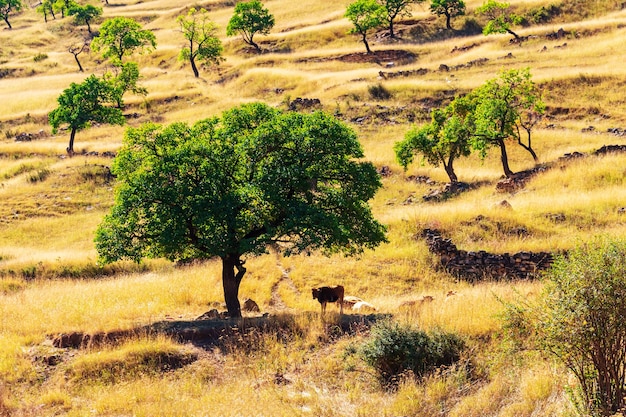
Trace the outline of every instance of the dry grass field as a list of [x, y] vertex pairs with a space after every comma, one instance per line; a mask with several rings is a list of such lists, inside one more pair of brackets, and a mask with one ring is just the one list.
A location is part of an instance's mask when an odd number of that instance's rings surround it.
[[[484, 36], [475, 28], [485, 23], [472, 13], [483, 1], [467, 0], [468, 16], [453, 19], [454, 32], [444, 30], [445, 21], [431, 16], [427, 5], [414, 5], [413, 16], [397, 22], [400, 39], [391, 42], [382, 32], [370, 35], [375, 57], [368, 57], [343, 15], [349, 2], [271, 0], [264, 2], [277, 21], [270, 35], [255, 38], [264, 51], [260, 55], [225, 33], [235, 1], [109, 0], [102, 17], [132, 16], [157, 36], [155, 52], [131, 57], [139, 66], [147, 97], [125, 95], [127, 126], [93, 126], [76, 134], [75, 157], [65, 155], [69, 132], [52, 133], [46, 119], [62, 90], [92, 74], [103, 75], [108, 65], [92, 51], [78, 56], [86, 72], [80, 73], [68, 47], [86, 34], [86, 28], [60, 16], [47, 22], [30, 6], [10, 17], [13, 28], [0, 27], [0, 416], [487, 416], [516, 417], [576, 415], [570, 400], [576, 382], [552, 357], [513, 348], [503, 333], [503, 301], [534, 298], [542, 291], [541, 281], [466, 283], [442, 271], [419, 232], [435, 227], [462, 249], [502, 254], [523, 251], [560, 252], [599, 234], [626, 237], [626, 154], [592, 155], [601, 146], [626, 143], [607, 129], [626, 128], [626, 12], [621, 1], [604, 0], [562, 2], [562, 13], [548, 22], [516, 28], [526, 41], [512, 45], [509, 35]], [[283, 109], [297, 97], [320, 99], [322, 109], [348, 122], [358, 134], [368, 160], [391, 171], [371, 204], [376, 218], [387, 226], [389, 242], [356, 258], [309, 256], [280, 257], [273, 253], [249, 259], [239, 299], [253, 298], [269, 317], [263, 329], [238, 322], [236, 330], [212, 344], [184, 342], [154, 330], [158, 324], [191, 321], [223, 301], [219, 261], [179, 266], [160, 260], [99, 266], [93, 241], [96, 228], [113, 203], [114, 180], [105, 174], [113, 159], [105, 154], [119, 149], [125, 128], [148, 122], [198, 121], [244, 102], [261, 101]], [[413, 126], [428, 120], [430, 109], [476, 87], [505, 69], [528, 67], [543, 91], [548, 112], [534, 134], [533, 144], [542, 163], [554, 164], [513, 194], [495, 191], [503, 172], [495, 149], [483, 161], [474, 156], [456, 161], [458, 179], [472, 185], [471, 190], [441, 202], [426, 202], [421, 197], [448, 180], [442, 168], [415, 163], [405, 173], [395, 160], [393, 146]], [[460, 363], [419, 380], [407, 378], [393, 392], [382, 389], [370, 368], [346, 351], [368, 336], [365, 323], [343, 332], [333, 304], [326, 324], [319, 319], [319, 303], [311, 298], [310, 287], [339, 284], [379, 308], [375, 314], [427, 330], [438, 329], [459, 334], [468, 346]], [[207, 8], [224, 44], [224, 62], [217, 68], [203, 68], [196, 79], [187, 63], [176, 60], [184, 41], [175, 20], [191, 6]], [[57, 348], [50, 342], [56, 335], [74, 332], [88, 335], [117, 332], [133, 336], [79, 348]], [[511, 169], [518, 172], [535, 166], [528, 153], [510, 144]], [[521, 15], [549, 4], [545, 1], [510, 1]], [[401, 310], [400, 303], [431, 295], [434, 301]], [[369, 91], [380, 84], [392, 94], [385, 100], [376, 99]], [[578, 151], [587, 156], [563, 161], [562, 155]], [[16, 141], [19, 134], [32, 134], [31, 141]], [[566, 36], [556, 39], [550, 36], [562, 28]], [[434, 183], [417, 182], [414, 177], [429, 177]], [[359, 322], [359, 314], [348, 312], [352, 320]]]

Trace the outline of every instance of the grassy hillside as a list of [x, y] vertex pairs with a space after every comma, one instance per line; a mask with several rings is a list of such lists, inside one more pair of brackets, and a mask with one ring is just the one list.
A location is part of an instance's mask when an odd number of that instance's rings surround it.
[[[532, 300], [542, 291], [540, 281], [465, 283], [442, 271], [419, 233], [425, 228], [438, 228], [462, 250], [498, 253], [565, 250], [600, 233], [625, 238], [626, 154], [592, 155], [600, 147], [625, 141], [607, 129], [626, 128], [625, 62], [626, 12], [619, 1], [511, 2], [517, 13], [527, 16], [527, 25], [516, 29], [527, 40], [513, 45], [509, 35], [482, 36], [483, 19], [472, 12], [483, 2], [467, 0], [468, 15], [453, 20], [454, 31], [444, 31], [445, 20], [430, 16], [427, 5], [415, 5], [412, 17], [397, 22], [398, 40], [390, 41], [382, 30], [370, 37], [374, 56], [370, 58], [343, 15], [348, 2], [271, 0], [264, 3], [277, 20], [270, 35], [256, 37], [264, 52], [257, 55], [238, 38], [224, 35], [235, 1], [212, 0], [192, 4], [209, 10], [225, 45], [225, 62], [218, 68], [201, 68], [201, 78], [194, 78], [190, 66], [176, 59], [184, 41], [175, 21], [192, 3], [174, 0], [110, 0], [103, 17], [130, 16], [155, 33], [158, 46], [154, 53], [135, 56], [148, 96], [125, 96], [127, 125], [199, 120], [244, 102], [261, 101], [283, 109], [296, 98], [319, 98], [322, 109], [343, 119], [357, 131], [368, 161], [390, 170], [372, 204], [375, 217], [388, 226], [389, 242], [357, 259], [316, 255], [284, 258], [272, 253], [249, 260], [239, 299], [253, 298], [270, 315], [265, 331], [243, 325], [211, 345], [178, 342], [145, 330], [164, 323], [186, 323], [223, 302], [219, 262], [177, 266], [162, 260], [97, 266], [93, 238], [97, 226], [112, 204], [115, 181], [106, 171], [127, 127], [100, 125], [78, 132], [72, 159], [65, 154], [69, 132], [52, 133], [46, 119], [60, 93], [72, 83], [106, 72], [108, 64], [93, 52], [78, 55], [86, 72], [81, 73], [67, 48], [86, 34], [86, 29], [58, 16], [47, 23], [32, 7], [10, 17], [13, 29], [0, 29], [0, 374], [0, 415], [30, 416], [57, 415], [372, 416], [557, 416], [573, 414], [570, 398], [574, 381], [559, 364], [534, 352], [516, 350], [502, 335], [503, 302], [520, 297]], [[443, 169], [415, 163], [405, 173], [395, 160], [393, 146], [414, 125], [428, 120], [430, 110], [498, 75], [501, 70], [528, 67], [543, 90], [548, 112], [532, 139], [541, 162], [553, 164], [513, 194], [495, 191], [502, 172], [498, 153], [492, 150], [484, 161], [475, 156], [456, 161], [458, 179], [471, 184], [471, 190], [442, 202], [426, 202], [421, 197], [447, 182]], [[318, 317], [319, 304], [310, 298], [310, 287], [339, 284], [400, 322], [460, 334], [469, 346], [460, 364], [418, 381], [408, 378], [391, 393], [381, 388], [368, 366], [346, 353], [368, 335], [366, 324], [340, 331], [336, 315], [325, 326]], [[50, 339], [61, 333], [93, 334], [127, 330], [135, 336], [79, 349], [53, 347]], [[535, 166], [527, 152], [510, 145], [511, 168], [518, 172]], [[429, 294], [435, 300], [403, 310], [400, 304]], [[379, 100], [370, 91], [380, 85], [392, 94]], [[571, 152], [582, 152], [585, 158], [559, 159]], [[556, 6], [539, 19], [530, 19], [551, 5]], [[15, 140], [30, 133], [31, 141]]]

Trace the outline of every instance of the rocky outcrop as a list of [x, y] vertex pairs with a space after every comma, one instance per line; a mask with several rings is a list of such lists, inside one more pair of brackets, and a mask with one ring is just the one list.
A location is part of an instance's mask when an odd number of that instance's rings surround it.
[[506, 279], [533, 279], [542, 271], [550, 267], [553, 261], [553, 254], [546, 252], [520, 252], [513, 254], [493, 254], [482, 251], [469, 251], [459, 250], [450, 239], [443, 238], [439, 231], [431, 229], [424, 229], [423, 235], [431, 253], [439, 256], [441, 266], [449, 273], [460, 279], [471, 281], [479, 281], [485, 279], [501, 280]]

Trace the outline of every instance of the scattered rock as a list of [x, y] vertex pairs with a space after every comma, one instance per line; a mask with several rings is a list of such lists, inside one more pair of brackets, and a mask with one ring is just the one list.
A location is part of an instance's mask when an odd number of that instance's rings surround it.
[[289, 110], [296, 111], [304, 109], [308, 109], [321, 106], [320, 100], [316, 98], [311, 99], [309, 98], [297, 98], [290, 102], [288, 106]]
[[260, 312], [260, 309], [257, 303], [253, 300], [248, 298], [244, 302], [242, 310], [248, 312]]

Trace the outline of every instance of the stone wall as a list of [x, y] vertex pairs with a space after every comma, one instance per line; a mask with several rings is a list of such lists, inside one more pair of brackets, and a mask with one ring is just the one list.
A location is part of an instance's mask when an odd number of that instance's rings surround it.
[[513, 254], [493, 254], [482, 251], [477, 252], [460, 250], [448, 239], [443, 238], [438, 230], [425, 229], [423, 233], [430, 252], [440, 257], [440, 265], [449, 273], [458, 278], [470, 281], [478, 281], [484, 279], [533, 279], [542, 271], [548, 268], [553, 263], [553, 254], [545, 252], [520, 252]]

